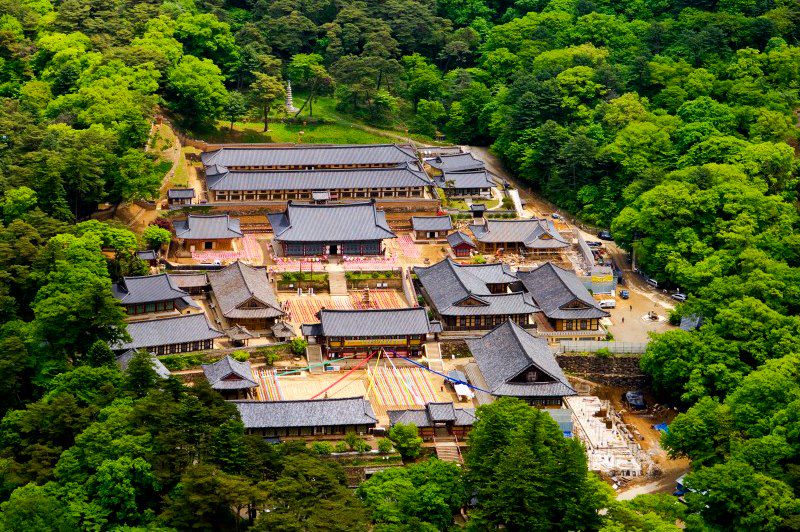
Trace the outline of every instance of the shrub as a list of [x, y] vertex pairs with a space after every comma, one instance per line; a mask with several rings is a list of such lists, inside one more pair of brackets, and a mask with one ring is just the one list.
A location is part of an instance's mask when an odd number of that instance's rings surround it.
[[375, 271], [377, 272], [372, 272], [371, 275], [372, 279], [380, 279], [382, 275], [381, 272], [379, 272]]
[[509, 197], [504, 197], [502, 200], [502, 207], [507, 210], [514, 210], [514, 205], [513, 200]]
[[388, 438], [383, 438], [378, 441], [378, 449], [381, 454], [388, 454], [392, 452], [393, 448], [392, 442]]
[[346, 433], [344, 441], [346, 443], [349, 450], [354, 450], [359, 439], [355, 432], [350, 431]]
[[290, 342], [290, 348], [293, 354], [298, 355], [296, 356], [301, 356], [305, 354], [308, 343], [306, 340], [301, 337], [295, 337]]
[[277, 361], [281, 358], [280, 351], [273, 346], [264, 346], [256, 350], [256, 354], [264, 358], [266, 365], [271, 366]]
[[612, 356], [612, 355], [611, 351], [606, 347], [604, 347], [596, 351], [595, 355], [598, 357], [603, 358], [608, 358]]
[[281, 276], [281, 280], [284, 282], [292, 282], [296, 281], [297, 277], [295, 273], [293, 272], [284, 272]]
[[404, 459], [409, 459], [416, 458], [421, 452], [423, 440], [419, 435], [418, 429], [415, 425], [398, 423], [391, 428], [389, 432], [389, 439], [393, 442], [394, 446]]
[[250, 356], [249, 352], [238, 350], [233, 352], [230, 356], [234, 359], [240, 362], [244, 362], [248, 360], [249, 360]]
[[323, 456], [330, 455], [333, 451], [333, 446], [329, 442], [323, 441], [314, 441], [311, 446], [311, 452], [316, 455]]
[[485, 264], [486, 260], [484, 256], [479, 254], [480, 255], [476, 255], [472, 258], [472, 262], [475, 264]]
[[354, 450], [361, 453], [365, 453], [371, 451], [371, 447], [368, 442], [362, 439], [358, 439], [360, 440], [357, 440], [354, 446]]
[[142, 236], [149, 249], [159, 249], [170, 242], [171, 238], [171, 232], [155, 225], [149, 225], [144, 231]]
[[340, 453], [348, 452], [348, 444], [343, 441], [341, 441], [336, 444], [335, 449], [334, 447], [335, 452]]

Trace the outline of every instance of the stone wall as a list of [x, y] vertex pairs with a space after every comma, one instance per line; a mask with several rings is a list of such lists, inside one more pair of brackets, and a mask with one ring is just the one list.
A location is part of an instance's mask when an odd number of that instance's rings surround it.
[[619, 355], [607, 357], [602, 357], [591, 355], [565, 354], [559, 354], [555, 356], [562, 369], [569, 374], [573, 374], [604, 385], [627, 387], [638, 387], [648, 384], [648, 378], [639, 367], [640, 355]]

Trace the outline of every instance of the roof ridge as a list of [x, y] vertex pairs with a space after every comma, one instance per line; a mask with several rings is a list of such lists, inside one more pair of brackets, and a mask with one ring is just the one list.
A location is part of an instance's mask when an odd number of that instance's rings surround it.
[[317, 402], [321, 402], [325, 401], [329, 402], [336, 401], [357, 400], [368, 401], [362, 396], [354, 396], [350, 397], [341, 397], [313, 399], [288, 399], [273, 401], [245, 400], [230, 400], [229, 403], [247, 403], [256, 404], [279, 403], [294, 403]]
[[131, 279], [150, 278], [154, 278], [164, 276], [168, 276], [169, 274], [165, 272], [163, 272], [163, 273], [151, 275], [128, 276], [123, 276], [122, 279]]
[[355, 202], [343, 203], [313, 204], [315, 203], [295, 203], [290, 199], [286, 206], [299, 207], [326, 208], [339, 207], [349, 207], [367, 205], [374, 205], [374, 202], [371, 200]]
[[409, 311], [424, 310], [424, 307], [404, 307], [400, 308], [391, 308], [369, 309], [320, 309], [320, 312], [347, 313], [354, 313], [377, 312], [386, 312]]

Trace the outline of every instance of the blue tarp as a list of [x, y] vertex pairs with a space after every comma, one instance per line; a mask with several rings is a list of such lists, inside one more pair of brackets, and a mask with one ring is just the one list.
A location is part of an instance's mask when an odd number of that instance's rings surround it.
[[669, 432], [667, 423], [660, 423], [653, 426], [656, 430], [665, 432]]

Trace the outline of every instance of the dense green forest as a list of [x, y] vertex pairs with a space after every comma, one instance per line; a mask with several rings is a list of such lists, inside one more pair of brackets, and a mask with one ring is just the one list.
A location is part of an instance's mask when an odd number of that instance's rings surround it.
[[[370, 520], [381, 530], [446, 529], [469, 493], [482, 494], [471, 528], [665, 530], [679, 517], [694, 529], [800, 529], [800, 247], [795, 112], [800, 100], [800, 4], [795, 0], [604, 0], [144, 0], [0, 0], [0, 390], [0, 530], [102, 530], [122, 527], [291, 530], [363, 529]], [[693, 460], [685, 511], [657, 498], [623, 505], [611, 502], [569, 446], [540, 417], [484, 412], [490, 435], [476, 428], [472, 449], [504, 449], [513, 458], [490, 463], [473, 450], [465, 475], [434, 463], [378, 476], [352, 495], [337, 466], [295, 446], [272, 447], [244, 436], [234, 410], [207, 389], [154, 380], [144, 366], [123, 375], [110, 365], [106, 344], [122, 335], [124, 314], [110, 293], [110, 283], [121, 275], [142, 272], [136, 234], [113, 225], [82, 221], [99, 203], [156, 198], [165, 169], [145, 150], [153, 114], [163, 111], [186, 132], [196, 135], [236, 120], [294, 120], [281, 110], [287, 78], [303, 96], [303, 120], [313, 120], [315, 98], [333, 98], [341, 114], [378, 126], [402, 123], [415, 133], [431, 136], [440, 130], [451, 142], [488, 145], [522, 181], [588, 223], [607, 226], [650, 276], [688, 291], [690, 298], [675, 313], [705, 318], [698, 332], [673, 331], [654, 338], [642, 362], [661, 398], [683, 409], [663, 442], [673, 454]], [[564, 494], [556, 507], [536, 498], [541, 489]], [[552, 464], [572, 458], [571, 477], [557, 475]], [[532, 515], [561, 519], [531, 523]], [[272, 507], [257, 518], [247, 510]], [[600, 520], [593, 510], [611, 508]]]

